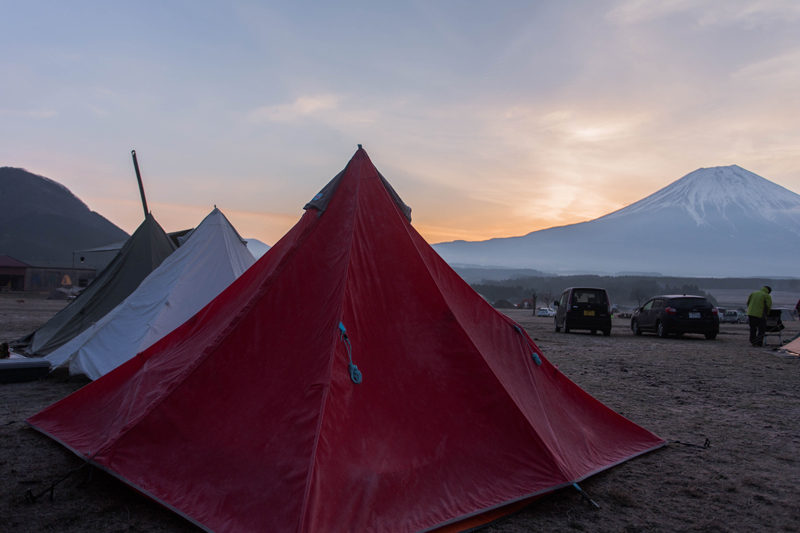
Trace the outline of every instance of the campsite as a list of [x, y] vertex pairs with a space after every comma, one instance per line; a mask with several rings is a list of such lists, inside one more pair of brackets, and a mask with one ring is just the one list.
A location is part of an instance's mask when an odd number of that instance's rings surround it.
[[311, 2], [166, 2], [9, 4], [4, 12], [0, 166], [0, 532], [85, 531], [260, 533], [619, 531], [800, 531], [796, 486], [800, 476], [800, 317], [800, 130], [797, 125], [800, 61], [800, 1], [695, 2], [624, 0], [557, 2]]
[[[794, 485], [800, 476], [800, 416], [798, 372], [799, 359], [768, 348], [750, 348], [745, 324], [724, 324], [716, 341], [690, 335], [680, 339], [660, 339], [651, 335], [633, 336], [625, 319], [615, 319], [611, 336], [554, 333], [551, 317], [532, 317], [530, 310], [506, 310], [507, 315], [524, 327], [550, 361], [591, 395], [628, 418], [667, 440], [668, 445], [584, 480], [580, 486], [600, 508], [594, 508], [573, 489], [565, 488], [544, 496], [522, 510], [485, 527], [486, 532], [565, 531], [796, 531], [800, 518]], [[98, 469], [81, 468], [83, 461], [63, 447], [27, 426], [25, 419], [87, 384], [88, 379], [58, 371], [41, 381], [0, 385], [0, 443], [0, 511], [4, 531], [116, 531], [161, 532], [198, 531], [195, 526]], [[48, 320], [65, 302], [4, 294], [0, 296], [0, 339], [16, 338]], [[785, 339], [800, 333], [800, 322], [786, 322]]]

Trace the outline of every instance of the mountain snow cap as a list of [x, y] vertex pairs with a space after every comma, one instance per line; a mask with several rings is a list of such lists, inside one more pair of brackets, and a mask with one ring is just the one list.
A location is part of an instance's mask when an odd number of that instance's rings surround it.
[[789, 190], [737, 165], [724, 166], [697, 169], [651, 195], [631, 205], [603, 217], [609, 219], [638, 213], [677, 208], [687, 212], [698, 225], [707, 224], [710, 217], [726, 217], [733, 212], [760, 213], [764, 218], [773, 219], [778, 213], [795, 212], [800, 216], [800, 195]]

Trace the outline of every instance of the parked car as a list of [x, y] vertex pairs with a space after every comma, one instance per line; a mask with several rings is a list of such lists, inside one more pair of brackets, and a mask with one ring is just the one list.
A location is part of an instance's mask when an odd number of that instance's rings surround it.
[[555, 311], [552, 309], [545, 307], [539, 307], [536, 312], [536, 316], [541, 317], [550, 317], [555, 316]]
[[721, 323], [739, 323], [743, 313], [737, 310], [726, 310], [718, 309], [718, 313], [719, 319]]
[[660, 337], [665, 337], [671, 334], [678, 336], [685, 333], [703, 334], [708, 339], [715, 339], [719, 331], [719, 318], [717, 309], [705, 297], [693, 295], [662, 295], [651, 298], [643, 305], [634, 311], [631, 321], [631, 328], [635, 335], [640, 335], [645, 331], [654, 332]]
[[556, 308], [555, 319], [555, 331], [559, 332], [562, 327], [565, 333], [579, 329], [590, 330], [593, 334], [601, 330], [605, 336], [610, 335], [612, 325], [611, 320], [611, 309], [610, 300], [606, 290], [602, 288], [570, 287], [563, 291], [558, 301], [553, 302]]

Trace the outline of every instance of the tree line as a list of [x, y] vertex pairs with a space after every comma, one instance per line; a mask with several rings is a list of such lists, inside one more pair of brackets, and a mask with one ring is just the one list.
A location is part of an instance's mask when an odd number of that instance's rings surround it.
[[715, 306], [717, 303], [713, 296], [700, 289], [701, 286], [707, 289], [726, 289], [757, 288], [765, 284], [769, 285], [775, 290], [800, 291], [800, 279], [783, 279], [767, 280], [747, 278], [690, 278], [668, 277], [628, 276], [573, 275], [569, 276], [546, 276], [524, 277], [499, 281], [486, 281], [470, 284], [474, 289], [491, 303], [504, 300], [516, 305], [535, 295], [537, 307], [552, 305], [565, 288], [581, 286], [606, 288], [613, 304], [628, 306], [639, 306], [650, 297], [660, 294], [693, 294], [707, 297]]

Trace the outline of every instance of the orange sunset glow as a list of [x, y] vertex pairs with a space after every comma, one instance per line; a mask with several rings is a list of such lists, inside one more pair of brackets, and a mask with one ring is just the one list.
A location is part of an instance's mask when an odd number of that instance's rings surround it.
[[794, 2], [617, 2], [462, 4], [447, 2], [377, 6], [233, 3], [193, 2], [189, 12], [172, 5], [154, 11], [134, 4], [101, 10], [56, 4], [46, 11], [22, 3], [8, 10], [0, 60], [6, 81], [0, 89], [0, 165], [21, 167], [62, 183], [94, 209], [130, 233], [141, 222], [141, 210], [129, 150], [136, 148], [151, 209], [168, 231], [192, 227], [216, 204], [243, 234], [274, 244], [300, 216], [303, 204], [346, 164], [359, 142], [412, 210], [414, 226], [431, 242], [523, 235], [535, 230], [593, 219], [641, 199], [699, 167], [737, 164], [794, 191], [800, 190], [800, 8]]

